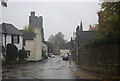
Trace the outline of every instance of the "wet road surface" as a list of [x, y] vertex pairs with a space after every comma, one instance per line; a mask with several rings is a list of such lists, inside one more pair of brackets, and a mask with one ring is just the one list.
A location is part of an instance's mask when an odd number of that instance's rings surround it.
[[[4, 68], [3, 69], [2, 75], [2, 79], [5, 79], [2, 81], [6, 81], [8, 79], [8, 81], [9, 81], [10, 78], [11, 80], [12, 81], [14, 80], [12, 79], [16, 79], [14, 81], [18, 80], [23, 79], [32, 79], [32, 81], [38, 81], [36, 80], [40, 81], [37, 79], [42, 79], [42, 81], [44, 80], [45, 81], [58, 81], [56, 80], [60, 81], [59, 79], [63, 79], [62, 81], [64, 81], [64, 79], [65, 79], [69, 81], [120, 81], [118, 79], [116, 80], [111, 80], [111, 77], [112, 76], [105, 76], [104, 74], [104, 76], [100, 74], [92, 73], [85, 70], [79, 68], [78, 65], [76, 65], [72, 60], [71, 63], [72, 63], [71, 66], [67, 60], [67, 62], [62, 60], [62, 57], [56, 55], [55, 58], [48, 58], [47, 60], [36, 62], [29, 62], [25, 64], [14, 65]], [[110, 80], [103, 80], [105, 79], [110, 79]], [[54, 78], [55, 80], [53, 80]]]
[[[11, 66], [6, 69], [4, 69], [5, 71], [2, 76], [3, 76], [3, 79], [75, 79], [79, 78], [71, 73], [69, 67], [68, 69], [69, 65], [69, 62], [63, 61], [61, 57], [59, 56], [55, 56], [55, 58], [49, 58], [48, 60], [36, 62], [30, 62], [26, 64], [22, 64], [15, 66]], [[83, 77], [82, 77], [83, 79], [85, 78]]]

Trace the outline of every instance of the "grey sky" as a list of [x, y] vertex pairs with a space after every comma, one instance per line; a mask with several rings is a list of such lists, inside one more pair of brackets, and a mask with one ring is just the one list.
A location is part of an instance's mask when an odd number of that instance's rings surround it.
[[44, 20], [44, 27], [45, 39], [47, 40], [51, 34], [55, 34], [60, 31], [65, 35], [65, 39], [70, 40], [70, 38], [72, 35], [73, 31], [75, 31], [75, 27], [76, 28], [78, 24], [79, 26], [81, 19], [83, 22], [83, 27], [84, 30], [88, 30], [89, 25], [92, 24], [96, 24], [98, 19], [97, 15], [97, 11], [99, 11], [99, 7], [100, 7], [97, 2], [33, 2], [9, 2], [7, 8], [2, 8], [2, 17], [3, 17], [2, 21], [14, 24], [18, 29], [22, 29], [24, 26], [28, 25], [29, 15], [30, 15], [30, 11], [35, 11], [37, 16], [43, 16]]

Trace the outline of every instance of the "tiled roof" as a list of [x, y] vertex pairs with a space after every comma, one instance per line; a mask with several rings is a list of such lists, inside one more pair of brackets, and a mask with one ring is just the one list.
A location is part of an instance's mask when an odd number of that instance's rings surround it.
[[2, 23], [2, 33], [5, 33], [9, 35], [23, 35], [23, 33], [16, 28], [16, 27], [11, 24], [6, 23]]
[[35, 33], [33, 32], [26, 32], [22, 31], [23, 33], [23, 39], [26, 40], [33, 40], [35, 37]]
[[78, 34], [76, 38], [76, 42], [81, 45], [83, 45], [87, 43], [91, 40], [95, 38], [97, 36], [97, 32], [95, 31], [81, 31], [83, 32], [78, 32]]

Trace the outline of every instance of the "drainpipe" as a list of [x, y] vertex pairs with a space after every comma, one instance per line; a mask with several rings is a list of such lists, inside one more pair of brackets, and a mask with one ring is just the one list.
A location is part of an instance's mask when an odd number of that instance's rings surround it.
[[79, 55], [79, 45], [77, 46], [78, 58], [78, 66], [79, 64], [79, 58], [80, 60]]
[[4, 35], [5, 39], [5, 48], [6, 46], [6, 38], [7, 34]]

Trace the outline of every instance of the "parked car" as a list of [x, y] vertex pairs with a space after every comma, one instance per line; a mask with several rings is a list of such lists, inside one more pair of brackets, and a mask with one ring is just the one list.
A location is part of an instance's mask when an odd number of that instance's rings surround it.
[[48, 53], [48, 56], [51, 57], [52, 53]]
[[55, 58], [55, 55], [52, 54], [51, 57], [54, 58]]
[[64, 54], [63, 59], [64, 60], [68, 61], [69, 57], [69, 55], [68, 54]]
[[49, 53], [48, 56], [52, 58], [55, 58], [55, 54], [54, 56], [53, 53]]

